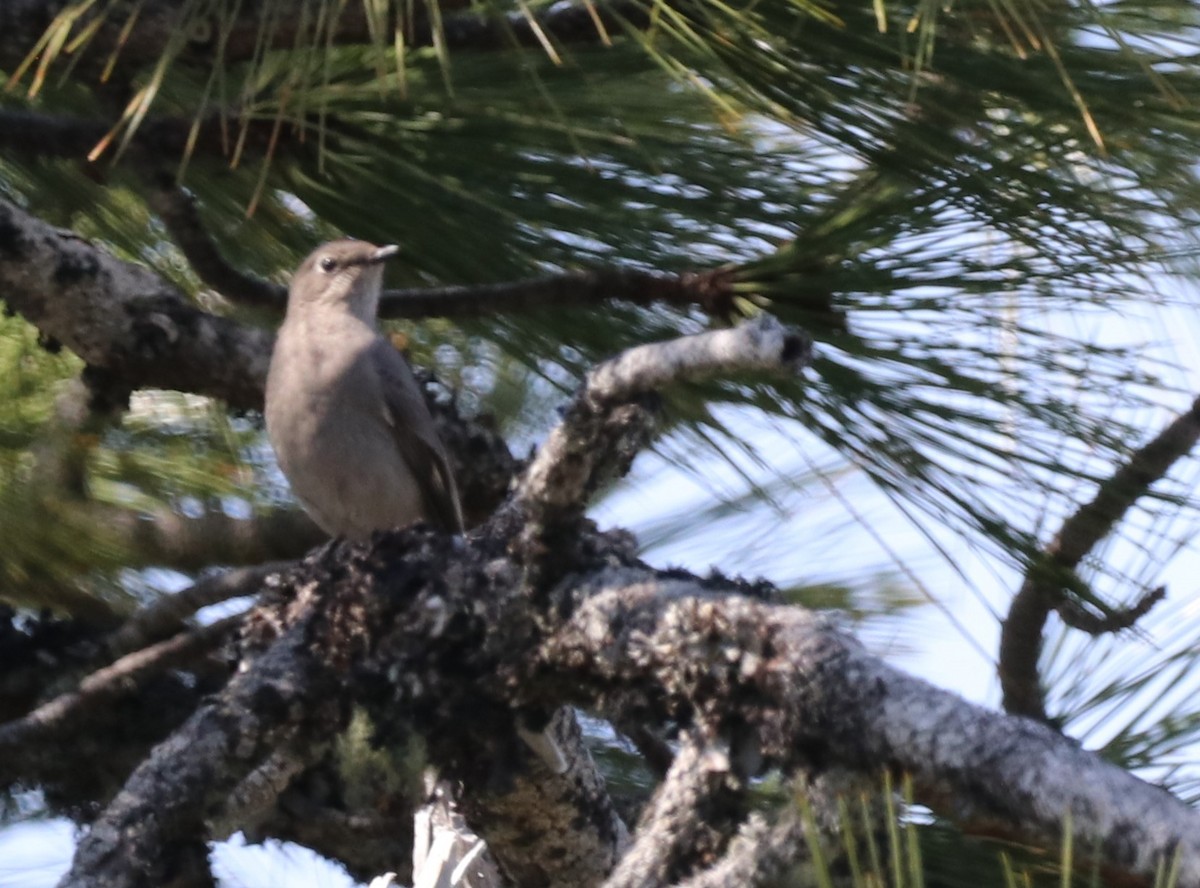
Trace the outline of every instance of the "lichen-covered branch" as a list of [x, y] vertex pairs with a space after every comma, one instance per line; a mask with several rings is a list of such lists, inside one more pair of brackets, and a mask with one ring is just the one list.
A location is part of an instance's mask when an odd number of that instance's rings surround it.
[[674, 883], [698, 864], [714, 860], [724, 845], [730, 826], [725, 822], [738, 807], [735, 800], [741, 788], [722, 743], [712, 741], [700, 727], [684, 732], [675, 760], [640, 818], [636, 831], [636, 840], [604, 884], [604, 888], [653, 888]]
[[277, 749], [300, 742], [307, 735], [315, 745], [334, 736], [347, 715], [336, 693], [337, 684], [329, 665], [309, 656], [305, 636], [314, 614], [300, 603], [301, 618], [256, 660], [254, 669], [238, 675], [217, 698], [199, 707], [193, 716], [138, 768], [79, 845], [70, 871], [60, 884], [64, 887], [169, 884], [198, 885], [212, 883], [207, 869], [206, 818], [223, 808], [230, 793]]
[[0, 291], [7, 305], [90, 364], [117, 376], [131, 389], [147, 386], [170, 388], [211, 395], [239, 408], [260, 406], [262, 388], [272, 348], [271, 335], [204, 312], [188, 304], [181, 294], [149, 269], [119, 260], [76, 235], [51, 227], [9, 201], [0, 199]]
[[573, 616], [543, 647], [538, 678], [580, 704], [604, 709], [611, 694], [627, 706], [632, 688], [641, 688], [647, 712], [662, 720], [699, 721], [755, 744], [765, 764], [785, 768], [838, 765], [868, 774], [884, 767], [912, 776], [917, 800], [963, 825], [1039, 843], [1058, 844], [1067, 812], [1078, 849], [1098, 849], [1103, 865], [1150, 879], [1161, 862], [1178, 856], [1181, 885], [1200, 885], [1200, 815], [1165, 791], [1149, 785], [1035, 721], [991, 712], [893, 669], [869, 654], [828, 620], [807, 611], [752, 600], [718, 581], [704, 582], [638, 568], [612, 568], [564, 583], [577, 603]]
[[[1048, 719], [1038, 668], [1046, 619], [1070, 597], [1067, 590], [1078, 581], [1073, 573], [1085, 556], [1107, 536], [1139, 498], [1146, 495], [1153, 484], [1163, 478], [1177, 461], [1191, 452], [1200, 438], [1200, 399], [1195, 400], [1188, 411], [1180, 415], [1100, 485], [1094, 498], [1075, 512], [1064, 523], [1039, 560], [1027, 572], [1022, 585], [1011, 604], [1002, 628], [998, 669], [1006, 711], [1043, 720]], [[1083, 624], [1097, 631], [1116, 631], [1125, 628], [1163, 598], [1163, 590], [1152, 590], [1126, 611], [1117, 611], [1109, 621]], [[1070, 624], [1079, 624], [1082, 616], [1067, 604], [1062, 616]]]
[[[634, 559], [624, 536], [593, 535], [577, 544], [577, 571], [552, 589], [529, 589], [527, 573], [508, 559], [515, 528], [500, 517], [458, 544], [421, 528], [380, 536], [367, 545], [329, 547], [296, 570], [247, 625], [247, 665], [227, 691], [205, 707], [134, 776], [81, 848], [70, 885], [138, 884], [133, 880], [102, 882], [84, 873], [114, 871], [121, 859], [156, 874], [178, 847], [205, 835], [196, 809], [219, 810], [227, 794], [278, 747], [309, 735], [314, 743], [342, 725], [342, 716], [318, 706], [331, 700], [363, 706], [376, 724], [376, 742], [389, 745], [415, 731], [426, 737], [434, 760], [465, 787], [464, 810], [506, 871], [526, 873], [532, 864], [550, 881], [563, 877], [562, 860], [589, 873], [612, 866], [623, 841], [612, 820], [597, 817], [605, 796], [563, 797], [576, 783], [554, 784], [516, 736], [514, 710], [568, 704], [637, 712], [649, 724], [701, 725], [741, 768], [803, 770], [836, 766], [871, 775], [885, 767], [911, 775], [916, 799], [963, 825], [1038, 843], [1057, 843], [1068, 811], [1078, 849], [1099, 849], [1102, 864], [1128, 874], [1151, 876], [1160, 860], [1179, 854], [1180, 887], [1200, 887], [1200, 814], [1036, 722], [991, 712], [895, 670], [870, 655], [828, 619], [764, 599], [761, 588], [649, 569]], [[504, 805], [478, 799], [499, 787], [513, 789]], [[538, 854], [569, 842], [575, 854]], [[562, 819], [571, 808], [589, 815]]]
[[634, 347], [603, 363], [588, 374], [580, 396], [595, 405], [623, 401], [645, 392], [660, 389], [669, 384], [741, 373], [798, 373], [811, 361], [811, 340], [801, 331], [787, 328], [772, 316], [765, 314], [734, 328], [714, 331], [663, 342]]
[[[504, 542], [485, 534], [467, 546], [420, 528], [379, 539], [374, 546], [329, 545], [298, 569], [246, 622], [243, 669], [226, 690], [204, 706], [135, 773], [80, 847], [67, 885], [133, 885], [162, 874], [181, 853], [196, 867], [209, 821], [235, 829], [238, 812], [261, 816], [258, 791], [245, 793], [252, 803], [231, 795], [240, 786], [278, 791], [273, 776], [288, 770], [268, 767], [268, 780], [246, 779], [285, 752], [332, 740], [345, 726], [351, 701], [365, 708], [376, 725], [376, 742], [400, 745], [414, 730], [427, 737], [430, 758], [469, 789], [464, 801], [506, 872], [539, 872], [562, 884], [593, 882], [611, 867], [624, 843], [624, 831], [577, 736], [560, 735], [570, 763], [564, 775], [547, 775], [517, 737], [514, 700], [505, 694], [502, 663], [532, 637], [533, 619], [519, 571], [497, 559]], [[452, 671], [441, 668], [450, 659], [458, 664]]]
[[738, 372], [796, 373], [810, 361], [810, 339], [800, 331], [787, 328], [768, 315], [733, 328], [688, 336], [667, 342], [634, 347], [591, 370], [563, 417], [518, 483], [518, 499], [527, 507], [533, 526], [560, 522], [565, 514], [581, 513], [593, 491], [625, 471], [636, 453], [648, 443], [652, 430], [652, 416], [642, 400], [646, 395], [674, 383]]
[[791, 810], [783, 813], [777, 822], [771, 823], [760, 813], [751, 814], [730, 844], [727, 852], [713, 865], [675, 884], [675, 888], [727, 888], [734, 885], [744, 888], [757, 888], [762, 885], [790, 884], [781, 878], [789, 869], [810, 861], [805, 841], [805, 825], [797, 810]]

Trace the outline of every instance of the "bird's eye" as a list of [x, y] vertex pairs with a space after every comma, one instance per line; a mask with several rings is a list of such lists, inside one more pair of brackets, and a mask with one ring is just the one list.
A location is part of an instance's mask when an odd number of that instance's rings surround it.
[[328, 256], [321, 259], [318, 264], [321, 270], [328, 273], [334, 271], [337, 267], [337, 261], [333, 258]]

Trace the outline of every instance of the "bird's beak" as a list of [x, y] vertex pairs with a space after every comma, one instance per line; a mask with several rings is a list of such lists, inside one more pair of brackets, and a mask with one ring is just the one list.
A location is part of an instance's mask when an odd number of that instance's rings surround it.
[[368, 264], [378, 264], [385, 261], [399, 253], [401, 247], [394, 245], [388, 245], [379, 247], [368, 257]]

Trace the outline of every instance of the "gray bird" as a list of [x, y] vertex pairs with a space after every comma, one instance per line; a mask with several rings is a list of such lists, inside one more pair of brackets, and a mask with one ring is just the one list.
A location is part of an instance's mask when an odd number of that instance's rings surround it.
[[332, 535], [361, 540], [377, 530], [408, 525], [422, 519], [448, 532], [463, 532], [462, 514], [450, 464], [418, 385], [404, 357], [375, 329], [384, 262], [399, 250], [345, 238], [320, 246], [300, 265], [291, 282], [285, 321], [279, 331], [267, 379], [265, 416], [268, 435], [282, 469], [300, 503], [320, 527]]

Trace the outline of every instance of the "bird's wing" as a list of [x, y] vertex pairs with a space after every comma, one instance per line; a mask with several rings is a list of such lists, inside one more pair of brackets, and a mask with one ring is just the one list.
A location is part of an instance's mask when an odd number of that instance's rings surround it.
[[462, 533], [464, 526], [461, 508], [452, 469], [421, 391], [411, 370], [403, 356], [385, 339], [378, 336], [368, 355], [379, 377], [384, 401], [385, 420], [391, 428], [398, 449], [408, 464], [421, 489], [422, 497], [430, 513], [426, 518], [446, 531]]

